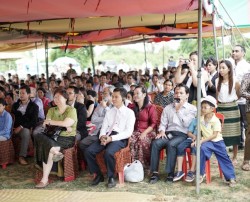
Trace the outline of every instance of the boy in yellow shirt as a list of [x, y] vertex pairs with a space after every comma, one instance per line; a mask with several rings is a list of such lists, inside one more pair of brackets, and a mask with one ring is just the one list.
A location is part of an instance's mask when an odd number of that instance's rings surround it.
[[235, 178], [235, 173], [233, 165], [227, 153], [226, 148], [221, 132], [221, 123], [214, 113], [214, 110], [217, 106], [215, 98], [211, 96], [207, 96], [201, 100], [201, 108], [202, 114], [200, 122], [202, 139], [201, 138], [201, 143], [200, 166], [200, 174], [201, 176], [200, 183], [202, 182], [204, 177], [205, 171], [205, 164], [207, 160], [211, 158], [212, 153], [214, 153], [217, 159], [222, 171], [226, 181], [229, 182], [229, 186], [233, 186], [236, 183]]

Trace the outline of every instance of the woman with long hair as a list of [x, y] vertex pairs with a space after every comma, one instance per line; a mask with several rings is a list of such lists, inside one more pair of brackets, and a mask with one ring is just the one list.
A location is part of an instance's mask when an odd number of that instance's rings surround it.
[[150, 164], [150, 148], [151, 142], [155, 137], [156, 135], [155, 130], [157, 122], [157, 114], [156, 109], [154, 105], [150, 104], [146, 89], [145, 88], [141, 86], [137, 86], [134, 91], [134, 97], [133, 95], [134, 102], [135, 103], [129, 107], [134, 111], [136, 119], [133, 135], [131, 137], [131, 144], [130, 146], [131, 150], [132, 160], [140, 160], [144, 167], [144, 168], [148, 168]]
[[240, 143], [241, 132], [240, 129], [240, 114], [238, 106], [236, 102], [240, 96], [240, 85], [233, 76], [233, 68], [231, 62], [227, 60], [222, 60], [219, 64], [219, 76], [216, 82], [217, 95], [218, 105], [217, 111], [223, 114], [225, 118], [222, 134], [226, 146], [230, 146], [233, 145], [233, 155], [232, 159], [234, 166], [237, 162], [237, 158], [238, 146]]
[[48, 180], [49, 174], [52, 168], [53, 162], [57, 162], [63, 158], [62, 150], [73, 147], [75, 140], [77, 121], [77, 114], [75, 108], [71, 107], [66, 104], [68, 97], [67, 91], [61, 88], [58, 88], [54, 94], [54, 100], [56, 107], [49, 109], [46, 119], [43, 124], [45, 126], [49, 125], [52, 126], [57, 126], [66, 128], [66, 131], [62, 131], [56, 141], [43, 133], [36, 135], [34, 139], [34, 143], [36, 151], [36, 163], [42, 167], [43, 171], [43, 175], [41, 181], [34, 187], [39, 188], [44, 188], [49, 184]]
[[154, 100], [154, 104], [162, 106], [164, 108], [169, 104], [173, 103], [174, 99], [174, 91], [173, 93], [174, 84], [172, 80], [168, 79], [164, 81], [164, 90], [156, 95], [155, 99]]

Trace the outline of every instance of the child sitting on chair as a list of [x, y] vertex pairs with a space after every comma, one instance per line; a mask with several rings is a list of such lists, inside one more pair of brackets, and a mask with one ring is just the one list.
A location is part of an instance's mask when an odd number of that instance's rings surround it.
[[174, 182], [179, 180], [182, 179], [185, 174], [182, 170], [183, 158], [185, 158], [185, 152], [186, 148], [191, 148], [192, 160], [192, 165], [190, 170], [187, 174], [187, 176], [185, 180], [186, 182], [190, 182], [194, 181], [195, 177], [196, 156], [196, 148], [194, 144], [195, 140], [196, 140], [197, 130], [197, 118], [194, 118], [190, 124], [189, 126], [187, 136], [188, 134], [188, 138], [181, 143], [177, 146], [177, 172], [173, 180]]
[[201, 100], [201, 110], [203, 115], [201, 117], [200, 123], [202, 135], [201, 143], [200, 164], [200, 183], [204, 180], [205, 168], [206, 160], [210, 160], [212, 153], [214, 153], [218, 161], [218, 162], [226, 181], [228, 182], [230, 187], [236, 184], [235, 178], [235, 173], [233, 165], [227, 153], [226, 148], [221, 132], [221, 123], [219, 119], [215, 116], [214, 110], [217, 106], [215, 98], [211, 96], [207, 96]]

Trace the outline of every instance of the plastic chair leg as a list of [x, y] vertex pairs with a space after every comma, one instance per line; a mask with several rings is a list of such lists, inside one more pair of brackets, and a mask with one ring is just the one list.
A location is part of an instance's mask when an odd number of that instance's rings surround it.
[[119, 177], [119, 184], [124, 184], [124, 171], [118, 173]]
[[211, 179], [210, 166], [210, 160], [207, 160], [206, 163], [206, 182], [207, 184], [211, 183]]
[[2, 164], [2, 169], [6, 169], [7, 168], [7, 164]]
[[160, 160], [164, 160], [164, 150], [163, 148], [160, 152]]

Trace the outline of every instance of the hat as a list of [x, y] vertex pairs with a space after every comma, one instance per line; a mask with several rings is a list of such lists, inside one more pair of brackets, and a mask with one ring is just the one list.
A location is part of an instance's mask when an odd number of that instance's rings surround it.
[[206, 97], [201, 99], [201, 103], [204, 101], [206, 101], [214, 105], [216, 109], [217, 107], [217, 103], [216, 99], [212, 96], [209, 95], [207, 96]]

